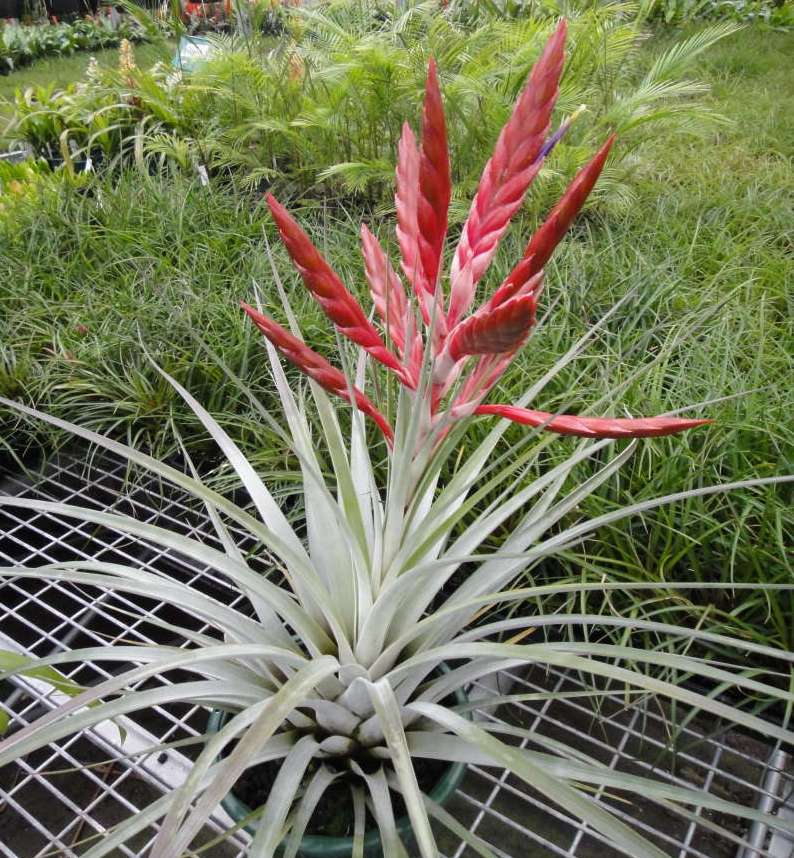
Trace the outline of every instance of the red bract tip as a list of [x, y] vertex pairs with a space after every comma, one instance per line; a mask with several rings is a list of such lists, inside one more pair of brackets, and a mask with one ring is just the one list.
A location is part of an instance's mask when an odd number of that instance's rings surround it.
[[362, 224], [360, 231], [366, 276], [375, 307], [383, 322], [388, 334], [402, 355], [405, 344], [405, 321], [408, 302], [400, 279], [391, 267], [379, 242], [366, 225]]
[[711, 423], [711, 420], [664, 417], [642, 418], [591, 418], [568, 415], [554, 415], [550, 412], [536, 411], [508, 405], [479, 405], [473, 413], [480, 415], [493, 415], [505, 418], [517, 423], [534, 427], [541, 427], [558, 434], [596, 438], [631, 438], [664, 436], [674, 434]]
[[461, 407], [473, 397], [478, 398], [480, 387], [491, 379], [495, 382], [507, 366], [526, 339], [535, 321], [536, 299], [532, 294], [515, 297], [492, 311], [483, 311], [470, 317], [458, 325], [448, 336], [443, 351], [436, 359], [433, 370], [433, 387], [431, 411], [435, 412], [441, 400], [451, 386], [460, 371], [460, 362], [465, 356], [476, 355], [481, 356], [479, 362], [464, 384], [461, 395], [456, 401], [456, 406]]
[[548, 217], [532, 237], [525, 249], [522, 261], [532, 258], [528, 273], [533, 274], [543, 268], [585, 202], [604, 167], [607, 157], [615, 139], [614, 133], [607, 140], [588, 164], [578, 173]]
[[435, 60], [431, 59], [428, 67], [422, 125], [422, 146], [419, 167], [419, 196], [417, 216], [420, 258], [424, 273], [424, 285], [431, 295], [435, 295], [438, 276], [448, 224], [448, 211], [451, 194], [451, 179], [445, 119]]
[[350, 402], [350, 392], [352, 391], [356, 407], [375, 421], [389, 442], [393, 440], [393, 432], [387, 421], [365, 394], [353, 385], [349, 384], [343, 373], [272, 319], [259, 312], [244, 302], [240, 302], [242, 308], [261, 332], [278, 350], [286, 359], [328, 391]]
[[475, 367], [467, 376], [452, 406], [453, 416], [458, 417], [471, 415], [477, 405], [497, 382], [515, 357], [515, 352], [509, 352], [502, 354], [481, 356]]
[[298, 224], [272, 194], [268, 194], [267, 202], [277, 226], [281, 239], [307, 287], [329, 318], [343, 334], [366, 350], [370, 355], [402, 377], [404, 372], [397, 358], [387, 349], [376, 330], [367, 318], [359, 304]]
[[487, 268], [512, 217], [523, 201], [528, 187], [543, 163], [539, 157], [544, 145], [563, 67], [566, 23], [563, 19], [548, 42], [541, 57], [535, 65], [508, 121], [500, 133], [493, 155], [485, 167], [453, 260], [450, 274], [451, 290], [447, 322], [450, 328], [465, 314], [471, 305], [477, 283]]
[[532, 294], [537, 298], [542, 290], [543, 270], [533, 275], [529, 273], [533, 267], [533, 257], [529, 257], [518, 264], [491, 297], [485, 306], [489, 310], [493, 310], [517, 295], [524, 294]]

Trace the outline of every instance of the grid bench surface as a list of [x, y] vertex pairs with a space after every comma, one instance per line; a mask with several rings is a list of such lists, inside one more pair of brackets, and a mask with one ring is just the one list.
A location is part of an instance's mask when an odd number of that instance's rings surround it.
[[[675, 785], [696, 787], [752, 807], [766, 802], [771, 809], [794, 813], [794, 768], [786, 755], [754, 738], [694, 718], [673, 734], [665, 713], [651, 699], [625, 699], [617, 690], [599, 697], [595, 706], [580, 678], [558, 670], [537, 670], [499, 675], [503, 692], [552, 696], [495, 708], [484, 705], [477, 717], [530, 728], [549, 738], [576, 742], [578, 749], [618, 771], [653, 775]], [[143, 807], [185, 778], [192, 746], [155, 754], [146, 750], [161, 743], [188, 739], [205, 732], [206, 709], [170, 704], [125, 719], [125, 739], [112, 724], [69, 738], [0, 769], [0, 857], [39, 858], [49, 854], [71, 857], [85, 852], [92, 838]], [[0, 585], [0, 646], [42, 656], [58, 651], [113, 642], [174, 643], [151, 618], [207, 629], [173, 605], [59, 582], [17, 578]], [[472, 766], [447, 809], [505, 858], [618, 858], [596, 832], [565, 814], [506, 771]], [[98, 451], [92, 455], [61, 455], [39, 472], [0, 478], [0, 494], [21, 495], [123, 512], [217, 545], [211, 521], [182, 495], [153, 478], [130, 475], [125, 462]], [[38, 565], [81, 558], [136, 564], [170, 574], [237, 607], [244, 607], [242, 596], [216, 573], [127, 534], [43, 513], [8, 508], [0, 512], [0, 564]], [[794, 855], [794, 843], [709, 812], [689, 813], [656, 803], [598, 791], [597, 798], [654, 839], [662, 850], [678, 858], [756, 858]], [[11, 717], [12, 728], [27, 724], [55, 705], [57, 696], [41, 682], [28, 680], [0, 685], [0, 705]], [[246, 836], [211, 845], [229, 821], [220, 810], [202, 835], [207, 858], [243, 858]], [[439, 847], [444, 858], [470, 858], [475, 852], [449, 833], [438, 831]], [[151, 826], [114, 854], [143, 857], [157, 830]], [[110, 676], [110, 667], [72, 668], [68, 675], [84, 685]], [[268, 573], [268, 557], [237, 534], [252, 566]], [[482, 684], [472, 692], [487, 698], [494, 686]], [[714, 823], [730, 830], [730, 839], [713, 832]]]

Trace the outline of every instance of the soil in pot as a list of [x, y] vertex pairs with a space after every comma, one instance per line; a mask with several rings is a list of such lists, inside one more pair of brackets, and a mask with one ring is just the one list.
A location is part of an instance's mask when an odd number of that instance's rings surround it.
[[[312, 835], [331, 837], [353, 837], [353, 808], [349, 785], [352, 779], [361, 782], [353, 773], [343, 775], [328, 787], [313, 814], [306, 833]], [[280, 761], [273, 761], [258, 765], [246, 771], [233, 787], [233, 794], [251, 809], [265, 805], [280, 767]], [[432, 791], [449, 769], [449, 763], [434, 760], [414, 759], [414, 765], [420, 789], [426, 794]], [[391, 793], [395, 819], [400, 819], [408, 814], [401, 797], [393, 792]], [[377, 827], [375, 821], [367, 812], [366, 830], [370, 831]]]

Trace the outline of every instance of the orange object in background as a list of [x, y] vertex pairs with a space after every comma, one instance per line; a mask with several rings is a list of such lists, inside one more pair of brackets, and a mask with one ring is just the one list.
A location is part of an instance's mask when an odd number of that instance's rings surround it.
[[228, 20], [231, 16], [232, 7], [231, 0], [217, 0], [217, 2], [187, 2], [183, 4], [182, 19], [184, 23], [188, 23], [192, 20], [198, 20], [219, 23]]

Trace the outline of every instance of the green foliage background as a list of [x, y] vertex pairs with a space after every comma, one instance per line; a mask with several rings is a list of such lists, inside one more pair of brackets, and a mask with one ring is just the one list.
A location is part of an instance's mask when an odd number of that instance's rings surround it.
[[715, 24], [679, 38], [651, 64], [646, 62], [647, 25], [645, 8], [632, 0], [603, 4], [551, 4], [518, 16], [491, 4], [453, 4], [441, 15], [437, 0], [396, 5], [379, 0], [336, 0], [290, 11], [282, 39], [241, 30], [214, 38], [219, 54], [204, 67], [180, 77], [166, 64], [130, 69], [97, 69], [90, 77], [65, 88], [23, 90], [16, 95], [16, 117], [7, 132], [8, 139], [27, 142], [39, 154], [52, 159], [68, 145], [79, 153], [101, 149], [114, 168], [135, 163], [142, 174], [157, 170], [191, 173], [201, 164], [217, 179], [247, 191], [272, 186], [282, 195], [321, 200], [335, 198], [390, 213], [396, 146], [403, 120], [420, 115], [426, 67], [431, 55], [438, 61], [445, 96], [456, 192], [451, 219], [463, 219], [483, 164], [559, 14], [570, 18], [569, 56], [555, 118], [557, 124], [583, 104], [589, 112], [576, 123], [538, 179], [534, 199], [539, 206], [554, 200], [573, 171], [581, 167], [612, 130], [621, 135], [622, 144], [607, 166], [593, 200], [617, 209], [630, 205], [634, 174], [642, 162], [644, 144], [664, 133], [703, 135], [720, 123], [722, 116], [703, 99], [708, 89], [696, 67], [704, 52], [736, 29], [732, 23]]

